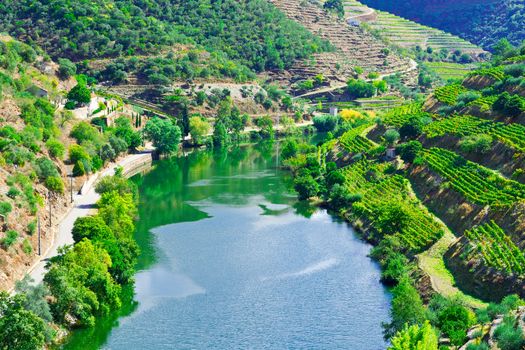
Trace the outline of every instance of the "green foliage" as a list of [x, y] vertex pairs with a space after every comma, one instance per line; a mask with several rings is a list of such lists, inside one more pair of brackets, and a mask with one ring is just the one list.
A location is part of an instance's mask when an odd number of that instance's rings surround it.
[[397, 147], [396, 150], [400, 156], [405, 162], [412, 163], [421, 153], [423, 149], [423, 148], [422, 144], [418, 141], [413, 140], [402, 144]]
[[78, 84], [70, 90], [67, 95], [68, 101], [69, 102], [74, 102], [78, 107], [78, 105], [82, 105], [89, 104], [91, 100], [91, 91], [83, 84]]
[[423, 123], [421, 119], [421, 116], [412, 116], [400, 127], [399, 132], [401, 137], [404, 138], [415, 138], [421, 135], [423, 131]]
[[46, 338], [46, 326], [43, 320], [36, 315], [31, 311], [24, 308], [27, 301], [24, 294], [19, 294], [14, 296], [10, 296], [5, 292], [0, 292], [0, 313], [2, 316], [0, 319], [0, 349], [19, 350], [39, 349], [43, 348]]
[[296, 156], [299, 150], [299, 146], [296, 140], [294, 139], [289, 139], [285, 140], [281, 150], [281, 157], [285, 160]]
[[450, 339], [452, 344], [459, 346], [464, 345], [468, 329], [472, 326], [473, 320], [468, 309], [465, 307], [456, 303], [457, 304], [452, 304], [439, 311], [438, 316], [438, 325], [441, 331]]
[[16, 292], [25, 296], [23, 307], [27, 310], [32, 312], [36, 315], [42, 319], [47, 322], [52, 322], [52, 316], [49, 305], [47, 302], [46, 297], [48, 295], [48, 291], [42, 283], [34, 285], [34, 281], [28, 274], [21, 280], [16, 282], [15, 287]]
[[398, 141], [400, 137], [400, 133], [397, 130], [393, 129], [388, 129], [384, 134], [385, 141], [386, 141], [388, 145], [393, 145]]
[[5, 232], [5, 236], [1, 239], [0, 238], [0, 242], [5, 249], [9, 248], [10, 247], [14, 244], [15, 244], [18, 239], [19, 235], [20, 234], [16, 231], [14, 230], [7, 230], [9, 231]]
[[438, 350], [438, 335], [427, 320], [422, 326], [417, 325], [417, 324], [409, 326], [398, 332], [391, 340], [392, 345], [387, 349], [392, 350]]
[[459, 145], [462, 151], [468, 153], [486, 154], [491, 148], [493, 140], [491, 136], [487, 135], [479, 134], [474, 134], [476, 135], [471, 135], [463, 137], [460, 142]]
[[63, 249], [60, 255], [52, 259], [47, 273], [44, 280], [54, 298], [51, 307], [55, 320], [66, 323], [66, 314], [76, 318], [78, 326], [93, 326], [95, 321], [95, 315], [106, 315], [110, 310], [119, 308], [121, 304], [119, 296], [120, 292], [120, 287], [111, 277], [109, 270], [112, 264], [110, 256], [103, 248], [98, 247], [88, 240], [84, 239], [73, 247]]
[[63, 159], [65, 152], [65, 146], [59, 141], [55, 139], [51, 138], [46, 142], [46, 146], [49, 152], [50, 156], [56, 159]]
[[459, 96], [467, 91], [466, 88], [459, 84], [453, 84], [451, 85], [447, 85], [443, 87], [438, 88], [435, 90], [434, 95], [438, 101], [450, 105], [455, 105], [457, 102], [458, 95]]
[[365, 81], [357, 79], [350, 79], [347, 83], [347, 90], [351, 98], [364, 98], [373, 97], [376, 92], [376, 88], [373, 83], [369, 83]]
[[342, 0], [328, 0], [324, 2], [323, 7], [326, 9], [331, 10], [335, 12], [339, 15], [344, 15], [344, 8]]
[[58, 72], [60, 77], [64, 79], [67, 79], [77, 74], [77, 68], [75, 64], [68, 59], [64, 58], [58, 60], [59, 66], [59, 70]]
[[320, 132], [325, 132], [334, 131], [341, 119], [337, 116], [327, 115], [318, 115], [313, 118], [314, 127]]
[[315, 196], [319, 193], [319, 185], [311, 175], [307, 174], [302, 176], [296, 177], [294, 180], [294, 187], [298, 194], [300, 200], [305, 200], [311, 198]]
[[12, 209], [13, 209], [11, 204], [8, 202], [3, 201], [1, 202], [0, 203], [0, 215], [7, 216], [10, 212], [11, 214]]
[[208, 121], [203, 118], [199, 116], [194, 116], [190, 118], [189, 125], [191, 135], [193, 140], [195, 144], [203, 144], [204, 140], [211, 130], [211, 126]]
[[100, 136], [98, 130], [94, 127], [88, 123], [83, 121], [76, 124], [72, 129], [70, 133], [71, 136], [76, 139], [79, 144], [84, 142], [89, 141], [96, 143], [100, 141]]
[[516, 117], [525, 112], [525, 98], [518, 95], [511, 95], [507, 92], [503, 92], [494, 103], [492, 108], [495, 111], [502, 113], [511, 117]]
[[425, 319], [425, 309], [418, 292], [407, 278], [401, 280], [397, 286], [392, 289], [392, 293], [393, 297], [392, 301], [391, 316], [392, 321], [388, 324], [384, 325], [385, 329], [385, 335], [388, 337], [392, 337], [396, 333], [403, 330], [405, 326], [420, 325], [424, 323]]
[[51, 191], [56, 193], [63, 194], [64, 192], [64, 183], [61, 177], [57, 176], [49, 176], [45, 181], [45, 186]]
[[148, 121], [144, 129], [144, 133], [145, 137], [152, 141], [153, 144], [157, 151], [162, 154], [170, 154], [177, 150], [181, 139], [181, 129], [171, 121], [158, 118], [154, 118]]
[[520, 326], [517, 326], [515, 317], [511, 316], [504, 317], [504, 322], [497, 328], [494, 333], [494, 337], [496, 338], [498, 347], [502, 350], [518, 350], [523, 349], [523, 346], [525, 346], [525, 338], [522, 330]]
[[35, 160], [33, 167], [39, 179], [45, 181], [47, 178], [52, 177], [59, 177], [59, 173], [56, 166], [54, 162], [53, 163], [50, 159], [43, 157]]

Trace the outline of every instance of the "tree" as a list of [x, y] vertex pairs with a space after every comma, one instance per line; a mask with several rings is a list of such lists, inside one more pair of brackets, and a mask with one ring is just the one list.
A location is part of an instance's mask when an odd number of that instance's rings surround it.
[[410, 163], [414, 161], [419, 155], [423, 149], [423, 148], [422, 144], [418, 141], [413, 140], [415, 141], [410, 141], [401, 145], [399, 145], [396, 149], [399, 154], [404, 161]]
[[298, 152], [299, 148], [297, 141], [293, 139], [286, 139], [281, 150], [281, 157], [285, 160], [293, 157], [296, 156], [297, 152]]
[[400, 233], [410, 222], [410, 215], [405, 208], [398, 202], [386, 202], [386, 203], [379, 205], [373, 209], [374, 220], [376, 224], [379, 231], [385, 235], [391, 235], [396, 233]]
[[32, 312], [25, 309], [24, 306], [27, 301], [24, 294], [18, 294], [12, 297], [2, 291], [0, 294], [0, 321], [0, 348], [4, 350], [18, 350], [41, 349], [45, 343], [46, 326], [43, 320]]
[[69, 77], [74, 76], [77, 72], [77, 68], [75, 64], [71, 61], [69, 59], [63, 58], [58, 60], [59, 66], [59, 76], [64, 79], [68, 79]]
[[399, 130], [400, 136], [403, 138], [413, 138], [417, 137], [422, 134], [423, 130], [423, 122], [422, 122], [420, 117], [416, 116], [411, 116], [408, 121], [403, 124]]
[[86, 238], [93, 241], [101, 240], [105, 240], [113, 237], [113, 233], [109, 227], [100, 216], [96, 215], [94, 216], [89, 216], [77, 218], [74, 224], [72, 231], [73, 238], [76, 243], [82, 241], [82, 239]]
[[199, 116], [194, 116], [190, 118], [189, 123], [190, 132], [194, 143], [197, 144], [202, 144], [205, 138], [209, 133], [211, 129], [211, 125], [203, 118]]
[[436, 332], [427, 320], [425, 322], [422, 326], [416, 325], [409, 326], [398, 332], [391, 340], [391, 345], [388, 350], [438, 350], [438, 338]]
[[319, 185], [311, 175], [306, 175], [302, 176], [294, 178], [294, 189], [298, 192], [298, 196], [300, 200], [305, 200], [315, 196], [319, 193]]
[[46, 297], [49, 292], [45, 286], [41, 283], [34, 285], [34, 280], [27, 274], [22, 280], [16, 282], [15, 289], [17, 293], [25, 295], [25, 300], [23, 306], [26, 310], [30, 311], [47, 322], [53, 322], [51, 311], [48, 303]]
[[357, 79], [350, 79], [347, 83], [347, 90], [349, 94], [352, 98], [362, 98], [373, 97], [376, 92], [376, 88], [373, 83], [369, 83], [365, 81]]
[[91, 91], [83, 84], [78, 84], [70, 90], [67, 95], [68, 100], [74, 102], [78, 107], [78, 105], [89, 104], [91, 100]]
[[171, 121], [167, 119], [154, 118], [148, 121], [144, 129], [144, 134], [148, 139], [152, 141], [158, 152], [162, 154], [170, 154], [177, 150], [180, 142], [182, 134], [180, 128]]
[[480, 134], [472, 135], [463, 137], [460, 142], [459, 145], [462, 151], [468, 153], [475, 153], [484, 154], [488, 152], [491, 148], [493, 140], [490, 135]]
[[438, 316], [439, 326], [442, 332], [450, 338], [452, 344], [459, 346], [464, 345], [469, 327], [471, 327], [473, 323], [473, 318], [465, 307], [457, 303], [453, 303], [448, 306], [439, 312]]
[[393, 300], [392, 298], [391, 317], [392, 321], [388, 324], [384, 324], [385, 332], [385, 336], [388, 338], [392, 337], [395, 333], [404, 329], [405, 325], [421, 325], [425, 320], [425, 309], [418, 292], [408, 278], [403, 278], [396, 287], [392, 288]]
[[336, 12], [340, 15], [343, 15], [344, 13], [344, 8], [342, 0], [327, 0], [326, 2], [325, 0], [323, 7], [326, 9], [332, 10]]
[[53, 138], [51, 138], [46, 142], [46, 146], [48, 150], [50, 156], [56, 159], [63, 159], [65, 152], [65, 146], [59, 141]]
[[384, 134], [385, 141], [386, 141], [388, 145], [393, 145], [399, 140], [400, 136], [400, 135], [398, 131], [394, 129], [388, 129]]
[[314, 127], [320, 132], [325, 132], [334, 131], [337, 126], [339, 123], [340, 119], [338, 116], [326, 115], [321, 115], [319, 116], [315, 116], [313, 119]]

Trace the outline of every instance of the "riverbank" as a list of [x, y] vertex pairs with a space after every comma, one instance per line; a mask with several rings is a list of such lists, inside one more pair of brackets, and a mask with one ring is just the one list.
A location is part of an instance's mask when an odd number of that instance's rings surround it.
[[84, 184], [78, 194], [74, 195], [74, 203], [53, 228], [53, 238], [50, 245], [43, 253], [41, 258], [28, 269], [28, 273], [36, 284], [42, 282], [46, 271], [45, 267], [49, 259], [57, 255], [59, 246], [70, 245], [74, 243], [72, 233], [73, 225], [77, 218], [89, 215], [94, 209], [99, 197], [94, 188], [97, 181], [105, 176], [113, 175], [117, 167], [122, 167], [124, 176], [129, 177], [134, 175], [134, 171], [141, 169], [152, 163], [153, 157], [152, 151], [145, 151], [141, 153], [130, 154], [116, 162], [111, 163], [107, 168], [95, 174], [92, 174]]

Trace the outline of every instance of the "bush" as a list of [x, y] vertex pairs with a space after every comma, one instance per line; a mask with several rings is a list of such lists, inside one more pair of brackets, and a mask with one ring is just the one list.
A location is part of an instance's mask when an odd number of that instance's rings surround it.
[[25, 239], [24, 238], [22, 245], [22, 249], [25, 254], [30, 255], [33, 250], [33, 248], [29, 240]]
[[2, 215], [7, 216], [10, 212], [11, 214], [12, 209], [12, 205], [8, 202], [0, 202], [0, 215]]
[[65, 148], [63, 144], [59, 141], [55, 139], [51, 138], [53, 139], [49, 139], [46, 143], [46, 146], [48, 150], [50, 156], [57, 159], [63, 159], [65, 152]]
[[294, 189], [298, 192], [298, 196], [300, 200], [305, 200], [315, 196], [319, 193], [319, 185], [312, 176], [308, 175], [300, 176], [294, 179]]
[[418, 350], [438, 350], [438, 338], [437, 334], [428, 321], [425, 321], [422, 326], [417, 325], [408, 326], [399, 332], [392, 338], [391, 345], [387, 350], [407, 350], [411, 349]]
[[76, 163], [79, 161], [86, 160], [90, 160], [90, 157], [86, 150], [81, 146], [79, 145], [71, 145], [69, 149], [69, 158], [71, 163]]
[[459, 143], [460, 147], [463, 152], [472, 153], [477, 153], [482, 154], [486, 153], [490, 150], [493, 141], [491, 136], [483, 134], [478, 134], [474, 135], [464, 136]]
[[35, 221], [31, 221], [27, 226], [27, 232], [29, 235], [33, 235], [36, 231], [37, 226], [37, 222], [34, 220]]
[[293, 139], [288, 139], [286, 140], [285, 140], [284, 144], [281, 150], [281, 157], [285, 160], [293, 157], [297, 155], [299, 148], [297, 141]]
[[18, 232], [14, 230], [10, 230], [5, 233], [5, 237], [1, 239], [1, 243], [3, 247], [7, 249], [8, 248], [14, 244], [17, 240], [19, 236]]
[[515, 117], [518, 116], [525, 111], [525, 99], [518, 95], [511, 95], [507, 92], [503, 92], [498, 98], [493, 105], [493, 110], [507, 115], [511, 117]]
[[88, 104], [91, 100], [91, 91], [83, 84], [78, 84], [70, 90], [67, 95], [67, 97], [69, 101], [67, 102], [72, 102], [76, 105]]
[[64, 79], [66, 79], [70, 77], [75, 75], [77, 71], [77, 67], [76, 66], [73, 62], [68, 59], [63, 58], [58, 60], [59, 66], [60, 64], [59, 71], [59, 76]]
[[403, 138], [415, 138], [421, 135], [423, 131], [423, 123], [420, 117], [416, 116], [411, 116], [408, 121], [403, 124], [399, 130], [400, 136]]
[[419, 155], [423, 149], [423, 148], [422, 144], [418, 141], [410, 141], [408, 142], [403, 144], [397, 147], [396, 150], [402, 159], [406, 162], [410, 163], [414, 161]]
[[373, 97], [376, 92], [376, 87], [371, 83], [362, 80], [354, 79], [350, 79], [347, 84], [347, 90], [349, 94], [353, 98], [364, 98]]
[[43, 158], [39, 158], [34, 162], [33, 167], [36, 173], [40, 180], [44, 181], [49, 177], [58, 177], [59, 173], [55, 164], [50, 159], [42, 157]]
[[494, 336], [497, 340], [498, 347], [502, 350], [521, 350], [525, 344], [525, 339], [521, 327], [515, 327], [515, 319], [511, 316], [507, 316], [502, 324], [494, 331]]
[[397, 130], [393, 129], [388, 129], [384, 134], [385, 141], [386, 141], [388, 145], [392, 145], [396, 143], [399, 139], [400, 138], [400, 134]]
[[80, 122], [74, 126], [71, 131], [70, 135], [75, 138], [78, 143], [81, 143], [86, 141], [97, 142], [100, 138], [98, 130], [87, 122]]
[[340, 120], [338, 116], [326, 115], [323, 115], [319, 116], [315, 116], [313, 119], [314, 127], [320, 132], [325, 132], [334, 131], [334, 130], [337, 126]]
[[45, 181], [45, 186], [51, 191], [55, 193], [58, 193], [63, 194], [64, 192], [64, 184], [62, 178], [58, 176], [49, 176]]

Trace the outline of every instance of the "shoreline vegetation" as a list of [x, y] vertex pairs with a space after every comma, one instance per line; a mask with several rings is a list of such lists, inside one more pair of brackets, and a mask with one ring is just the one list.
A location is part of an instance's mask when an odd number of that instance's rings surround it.
[[3, 340], [2, 345], [10, 349], [38, 349], [47, 344], [59, 342], [65, 338], [68, 329], [93, 326], [97, 317], [106, 315], [111, 311], [121, 307], [121, 293], [123, 288], [133, 284], [134, 267], [139, 251], [138, 247], [133, 238], [134, 222], [137, 213], [138, 193], [136, 186], [122, 175], [122, 168], [117, 168], [115, 175], [102, 178], [96, 185], [96, 191], [100, 196], [96, 209], [96, 214], [79, 218], [75, 221], [73, 231], [74, 245], [60, 248], [59, 254], [49, 260], [43, 284], [33, 285], [28, 277], [16, 284], [17, 295], [11, 296], [4, 292], [0, 295], [3, 317], [0, 322], [4, 324], [10, 324], [9, 328], [1, 327], [8, 333], [0, 335]]

